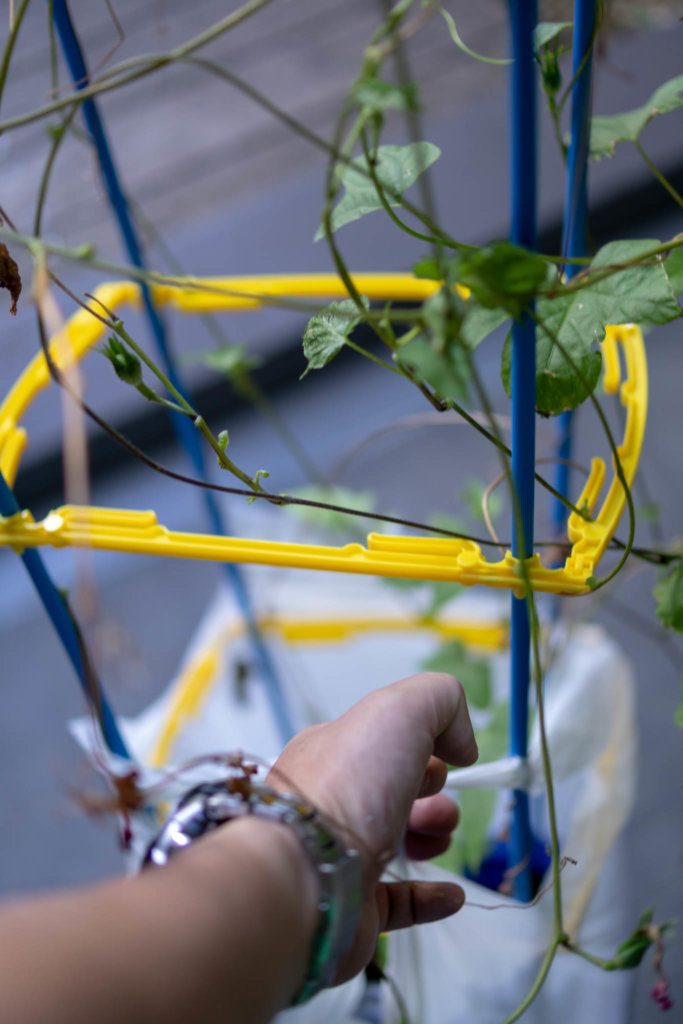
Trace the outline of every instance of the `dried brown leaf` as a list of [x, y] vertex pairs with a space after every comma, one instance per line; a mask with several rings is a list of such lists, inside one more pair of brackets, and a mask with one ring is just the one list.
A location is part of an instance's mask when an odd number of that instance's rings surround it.
[[0, 286], [9, 290], [12, 301], [10, 309], [11, 314], [16, 315], [17, 311], [17, 302], [22, 290], [22, 283], [17, 264], [11, 256], [5, 244], [0, 243]]

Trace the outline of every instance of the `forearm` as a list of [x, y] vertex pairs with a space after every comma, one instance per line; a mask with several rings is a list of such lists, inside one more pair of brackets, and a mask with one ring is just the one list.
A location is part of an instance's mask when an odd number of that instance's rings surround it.
[[3, 1017], [17, 1024], [71, 1024], [75, 1020], [97, 1020], [99, 1024], [147, 1024], [158, 1020], [168, 1024], [214, 1024], [260, 1024], [288, 1003], [304, 977], [316, 918], [317, 882], [296, 835], [285, 827], [261, 821], [247, 820], [233, 823], [182, 854], [166, 868], [147, 871], [138, 877], [8, 908], [0, 916], [0, 990], [3, 994]]

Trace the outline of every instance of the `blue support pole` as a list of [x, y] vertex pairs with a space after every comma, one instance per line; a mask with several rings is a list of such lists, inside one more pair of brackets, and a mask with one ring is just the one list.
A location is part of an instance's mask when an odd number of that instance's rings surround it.
[[[573, 36], [572, 75], [578, 77], [572, 88], [571, 130], [564, 215], [562, 252], [563, 256], [571, 258], [583, 257], [587, 250], [587, 166], [589, 149], [592, 99], [592, 49], [596, 11], [596, 0], [576, 0]], [[556, 453], [558, 458], [568, 460], [572, 458], [572, 430], [573, 412], [567, 411], [555, 420]], [[564, 505], [558, 499], [552, 499], [551, 507], [553, 531], [559, 536], [564, 532], [567, 513]], [[556, 468], [554, 484], [557, 490], [566, 497], [569, 493], [570, 467], [561, 463]], [[567, 279], [572, 277], [582, 268], [569, 263], [566, 268]], [[578, 73], [585, 58], [585, 64], [579, 75]]]
[[[114, 754], [130, 760], [131, 756], [117, 726], [116, 720], [99, 681], [88, 677], [76, 627], [68, 609], [65, 598], [52, 580], [38, 551], [27, 547], [20, 556], [44, 607], [76, 672], [89, 705], [98, 716], [103, 738], [110, 751]], [[15, 497], [4, 476], [0, 472], [0, 514], [4, 517], [9, 517], [21, 511]], [[92, 684], [98, 688], [98, 696], [96, 702], [91, 691]]]
[[[537, 174], [536, 82], [533, 36], [537, 18], [535, 0], [510, 0], [510, 12], [513, 60], [511, 74], [512, 131], [511, 142], [512, 242], [533, 250], [537, 248], [536, 182]], [[530, 317], [526, 316], [513, 324], [511, 376], [512, 411], [512, 477], [522, 521], [521, 537], [516, 515], [512, 524], [512, 551], [517, 558], [528, 558], [533, 552], [535, 446], [535, 397], [536, 351], [535, 326]], [[511, 601], [511, 635], [510, 754], [523, 757], [527, 756], [530, 665], [530, 624], [526, 601], [512, 596]], [[513, 893], [517, 899], [526, 902], [533, 896], [530, 863], [533, 841], [530, 823], [528, 794], [523, 790], [515, 790], [508, 867], [514, 868]]]
[[[88, 98], [82, 105], [84, 119], [98, 159], [102, 180], [122, 235], [124, 245], [132, 264], [144, 270], [145, 263], [126, 197], [123, 191], [96, 103]], [[259, 630], [243, 574], [236, 565], [224, 562], [224, 568], [247, 626], [251, 642], [258, 661], [277, 727], [283, 743], [290, 739], [295, 730], [270, 653]], [[89, 76], [80, 44], [71, 20], [66, 0], [53, 0], [53, 17], [69, 69], [77, 89], [82, 89], [88, 84]], [[167, 376], [177, 390], [186, 393], [178, 374], [167, 340], [163, 322], [153, 302], [146, 281], [141, 286], [144, 308]], [[173, 426], [179, 441], [188, 455], [198, 476], [206, 478], [203, 456], [197, 432], [186, 416], [170, 411]], [[206, 508], [214, 532], [225, 535], [227, 527], [213, 492], [203, 491]]]

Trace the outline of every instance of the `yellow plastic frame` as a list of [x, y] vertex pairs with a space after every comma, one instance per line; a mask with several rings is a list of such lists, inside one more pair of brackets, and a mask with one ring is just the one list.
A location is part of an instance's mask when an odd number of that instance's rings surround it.
[[[507, 622], [444, 616], [434, 619], [407, 614], [330, 617], [318, 617], [310, 615], [281, 615], [273, 616], [261, 615], [258, 619], [259, 630], [268, 636], [275, 636], [288, 644], [309, 646], [349, 641], [359, 634], [430, 631], [445, 641], [459, 640], [467, 645], [490, 654], [505, 649], [510, 642]], [[186, 661], [169, 695], [169, 700], [160, 729], [148, 757], [149, 765], [160, 768], [171, 761], [174, 746], [185, 725], [199, 714], [208, 696], [220, 677], [225, 651], [233, 641], [248, 631], [245, 622], [236, 621], [228, 624], [221, 632]]]
[[[368, 534], [367, 545], [351, 544], [341, 547], [286, 543], [170, 531], [158, 523], [155, 512], [64, 505], [37, 522], [28, 510], [0, 520], [0, 544], [19, 551], [40, 545], [69, 546], [211, 560], [429, 580], [440, 580], [510, 589], [519, 597], [525, 593], [517, 559], [508, 550], [500, 561], [488, 562], [475, 542], [459, 539]], [[596, 457], [576, 507], [586, 507], [595, 517], [589, 522], [573, 512], [568, 521], [568, 534], [573, 546], [563, 568], [544, 568], [537, 553], [527, 560], [527, 571], [533, 591], [578, 595], [589, 591], [588, 583], [616, 528], [625, 503], [625, 492], [615, 473], [599, 512], [593, 514], [605, 479], [605, 462]], [[190, 314], [257, 309], [282, 297], [338, 299], [349, 297], [342, 279], [332, 274], [311, 274], [200, 279], [188, 281], [188, 286], [157, 285], [152, 288], [153, 301]], [[632, 484], [639, 460], [647, 413], [647, 367], [642, 334], [635, 325], [607, 326], [603, 347], [605, 392], [612, 394], [619, 390], [626, 414], [624, 438], [618, 450], [627, 483]], [[12, 485], [28, 438], [20, 418], [36, 395], [51, 380], [43, 354], [37, 354], [0, 405], [0, 470]], [[438, 289], [439, 283], [403, 274], [353, 274], [356, 289], [374, 300], [423, 301]], [[51, 340], [50, 349], [56, 364], [65, 369], [80, 358], [102, 337], [106, 326], [83, 309], [70, 318], [61, 332]], [[113, 312], [126, 305], [141, 307], [141, 286], [131, 282], [101, 284], [94, 296]], [[620, 347], [628, 376], [621, 384]]]

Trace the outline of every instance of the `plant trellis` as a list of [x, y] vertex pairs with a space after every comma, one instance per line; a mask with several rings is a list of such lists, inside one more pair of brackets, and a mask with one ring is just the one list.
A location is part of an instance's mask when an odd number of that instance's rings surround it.
[[[71, 546], [208, 560], [261, 564], [427, 580], [444, 580], [511, 590], [521, 597], [525, 591], [518, 560], [508, 551], [500, 561], [488, 562], [477, 544], [466, 539], [369, 534], [367, 545], [351, 544], [342, 547], [300, 544], [172, 531], [157, 523], [155, 512], [65, 505], [36, 522], [28, 510], [0, 518], [0, 545], [20, 550], [43, 546]], [[605, 481], [606, 463], [597, 456], [577, 504], [591, 514], [588, 520], [574, 512], [569, 518], [568, 535], [573, 546], [562, 569], [544, 568], [538, 553], [525, 560], [528, 576], [534, 591], [558, 594], [581, 594], [590, 591], [589, 581], [613, 535], [625, 504], [625, 492], [615, 475], [598, 510], [598, 501]], [[335, 298], [346, 294], [344, 283], [333, 275], [287, 275], [274, 277], [192, 279], [187, 289], [156, 285], [151, 291], [156, 304], [169, 304], [179, 311], [199, 313], [256, 308], [279, 295]], [[626, 481], [630, 485], [637, 469], [647, 414], [647, 371], [641, 331], [633, 325], [607, 328], [602, 347], [605, 368], [604, 391], [619, 394], [627, 413], [623, 440], [618, 450]], [[12, 486], [28, 438], [20, 419], [38, 392], [49, 384], [50, 374], [42, 352], [33, 359], [0, 406], [0, 470]], [[80, 358], [100, 339], [106, 327], [83, 309], [70, 318], [61, 332], [51, 341], [50, 350], [56, 365], [63, 369]], [[354, 284], [372, 299], [425, 299], [438, 288], [438, 283], [399, 274], [354, 274]], [[139, 285], [123, 282], [99, 286], [94, 295], [111, 310], [140, 303]], [[627, 379], [621, 383], [620, 349], [627, 369]]]
[[[588, 593], [601, 558], [613, 536], [626, 500], [626, 491], [616, 472], [600, 505], [607, 470], [603, 459], [593, 458], [590, 474], [566, 526], [571, 549], [562, 566], [546, 567], [533, 549], [535, 438], [536, 327], [529, 312], [513, 323], [511, 360], [513, 517], [512, 548], [499, 561], [487, 561], [477, 543], [466, 539], [369, 533], [366, 546], [352, 543], [341, 547], [225, 537], [213, 494], [206, 492], [214, 534], [178, 533], [159, 524], [154, 512], [63, 505], [36, 523], [29, 511], [19, 511], [11, 490], [28, 437], [20, 422], [29, 404], [51, 378], [42, 352], [31, 362], [0, 406], [0, 546], [11, 546], [22, 555], [85, 686], [88, 682], [76, 626], [54, 598], [56, 591], [45, 571], [36, 548], [72, 546], [225, 562], [258, 654], [262, 623], [252, 612], [236, 564], [247, 563], [486, 586], [511, 591], [511, 695], [510, 754], [523, 762], [527, 752], [530, 628], [526, 588], [559, 596]], [[94, 298], [112, 312], [128, 304], [146, 311], [172, 381], [178, 379], [157, 310], [165, 304], [186, 314], [256, 309], [284, 297], [343, 299], [349, 296], [343, 280], [332, 274], [193, 279], [184, 287], [127, 283], [101, 284]], [[512, 243], [530, 250], [536, 249], [536, 82], [533, 36], [536, 23], [536, 2], [511, 0], [512, 74]], [[574, 36], [574, 83], [563, 253], [570, 257], [584, 254], [586, 212], [586, 167], [590, 118], [591, 47], [595, 14], [595, 0], [578, 0]], [[641, 331], [633, 324], [607, 327], [602, 344], [605, 393], [619, 394], [626, 411], [623, 441], [617, 449], [624, 480], [630, 488], [637, 470], [647, 414], [647, 369]], [[87, 126], [99, 157], [102, 175], [132, 263], [145, 266], [94, 101], [83, 103]], [[371, 300], [424, 301], [437, 292], [442, 283], [402, 274], [354, 274], [354, 288]], [[81, 309], [50, 342], [52, 359], [62, 370], [82, 358], [104, 333], [105, 324]], [[523, 900], [531, 897], [527, 865], [532, 843], [526, 790], [522, 787], [515, 794], [509, 864], [516, 867], [515, 894]], [[77, 87], [87, 83], [87, 72], [64, 0], [54, 1], [54, 16]], [[103, 735], [113, 753], [127, 754], [105, 697], [99, 696]], [[177, 430], [200, 475], [203, 469], [197, 434], [186, 418], [176, 417]], [[271, 676], [270, 699], [284, 738], [292, 731], [263, 647], [264, 677]], [[567, 414], [561, 418], [557, 455], [569, 458], [571, 419]], [[557, 490], [566, 498], [569, 472], [563, 466], [557, 476]], [[556, 526], [564, 522], [564, 507], [556, 503]], [[307, 624], [306, 629], [330, 629], [330, 623]]]

